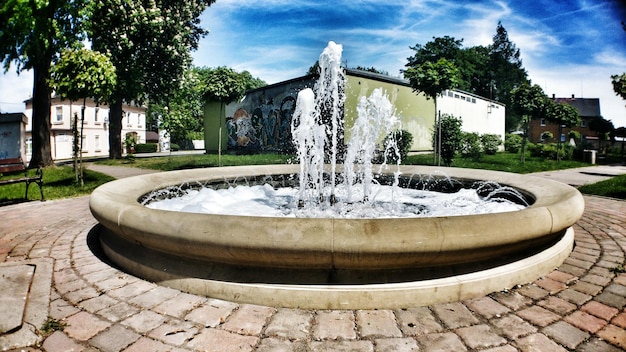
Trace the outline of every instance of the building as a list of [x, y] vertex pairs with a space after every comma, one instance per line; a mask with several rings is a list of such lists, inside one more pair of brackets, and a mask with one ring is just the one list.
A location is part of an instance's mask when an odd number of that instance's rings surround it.
[[0, 159], [25, 158], [26, 151], [24, 142], [26, 137], [26, 127], [28, 120], [26, 116], [22, 113], [2, 113], [0, 116]]
[[[557, 98], [553, 95], [552, 99], [556, 103], [562, 103], [567, 104], [576, 108], [579, 114], [581, 121], [579, 125], [570, 128], [566, 127], [559, 128], [558, 124], [550, 122], [545, 118], [530, 121], [529, 128], [529, 141], [534, 143], [547, 142], [557, 142], [559, 137], [562, 143], [569, 141], [568, 135], [570, 131], [576, 131], [580, 133], [582, 139], [593, 145], [595, 149], [599, 148], [599, 142], [597, 134], [589, 128], [590, 122], [595, 119], [601, 119], [600, 102], [598, 98], [577, 98], [573, 95], [569, 98]], [[551, 133], [554, 139], [550, 141], [545, 140], [545, 132]]]
[[[292, 116], [295, 110], [297, 95], [302, 89], [315, 87], [317, 76], [309, 75], [247, 91], [243, 100], [222, 107], [220, 103], [210, 103], [205, 105], [205, 145], [208, 152], [230, 149], [240, 149], [282, 151], [289, 145], [291, 138], [290, 126]], [[432, 151], [432, 133], [435, 120], [435, 103], [423, 94], [415, 94], [408, 81], [400, 78], [353, 69], [345, 69], [345, 96], [344, 111], [345, 143], [349, 141], [350, 129], [357, 117], [357, 108], [360, 98], [370, 96], [374, 89], [382, 88], [395, 109], [395, 113], [401, 122], [403, 129], [408, 131], [414, 136], [411, 152]], [[505, 106], [469, 93], [454, 90], [445, 92], [445, 96], [438, 100], [438, 107], [441, 112], [451, 114], [463, 118], [463, 131], [498, 134], [504, 138], [504, 118]]]
[[[78, 118], [78, 129], [81, 129], [81, 116], [82, 102], [73, 102], [56, 97], [51, 99], [51, 152], [53, 160], [71, 159], [73, 155], [73, 142], [72, 123], [74, 118]], [[104, 157], [109, 155], [109, 107], [104, 104], [98, 105], [91, 99], [86, 99], [84, 121], [82, 128], [82, 157]], [[123, 105], [123, 111], [124, 117], [122, 123], [122, 142], [126, 136], [131, 136], [139, 143], [146, 143], [146, 108], [128, 105]], [[26, 160], [29, 160], [32, 154], [32, 99], [24, 101], [26, 105], [25, 114], [28, 119], [26, 134]]]

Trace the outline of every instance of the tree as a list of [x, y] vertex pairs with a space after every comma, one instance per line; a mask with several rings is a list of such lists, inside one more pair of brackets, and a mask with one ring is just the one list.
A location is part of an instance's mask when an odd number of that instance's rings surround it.
[[546, 114], [547, 105], [551, 103], [539, 85], [524, 84], [511, 90], [512, 104], [512, 109], [521, 116], [521, 123], [523, 134], [520, 162], [525, 163], [525, 152], [528, 136], [529, 124], [531, 120], [540, 118]]
[[17, 65], [17, 71], [33, 70], [32, 154], [29, 167], [53, 165], [53, 160], [51, 155], [50, 136], [50, 123], [51, 89], [49, 83], [50, 69], [62, 49], [79, 46], [83, 36], [83, 29], [82, 24], [85, 17], [82, 10], [86, 4], [81, 0], [60, 0], [40, 1], [6, 0], [0, 6], [0, 22], [3, 26], [0, 30], [0, 55], [6, 72], [14, 61]]
[[148, 100], [166, 105], [181, 86], [182, 75], [191, 64], [191, 51], [197, 49], [199, 39], [207, 33], [199, 25], [199, 15], [215, 0], [170, 1], [154, 0], [96, 0], [90, 3], [89, 12], [90, 21], [88, 31], [94, 50], [110, 54], [112, 61], [118, 72], [117, 84], [109, 101], [110, 110], [109, 117], [109, 158], [122, 158], [122, 106], [123, 102], [140, 104]]
[[461, 129], [462, 125], [462, 119], [450, 115], [444, 114], [436, 123], [435, 129], [433, 131], [433, 147], [436, 149], [438, 145], [440, 149], [440, 157], [443, 161], [445, 166], [450, 166], [456, 153], [460, 150], [462, 143], [462, 139], [463, 133]]
[[[512, 90], [516, 87], [528, 82], [526, 70], [522, 67], [521, 53], [514, 43], [509, 40], [507, 30], [498, 22], [496, 33], [493, 38], [493, 42], [490, 49], [489, 73], [491, 77], [490, 97], [510, 107], [513, 102]], [[515, 109], [506, 109], [506, 115], [505, 122], [507, 130], [515, 129], [521, 120], [521, 116], [515, 116]]]
[[[106, 55], [86, 49], [74, 50], [65, 49], [61, 54], [60, 59], [52, 68], [51, 79], [55, 92], [63, 99], [68, 99], [71, 101], [78, 101], [82, 99], [83, 103], [81, 111], [81, 122], [80, 135], [74, 126], [74, 134], [75, 138], [74, 143], [74, 165], [77, 181], [80, 180], [82, 187], [83, 183], [82, 156], [80, 159], [80, 164], [77, 168], [78, 155], [81, 155], [82, 145], [82, 133], [84, 120], [85, 106], [85, 101], [87, 97], [93, 98], [96, 103], [107, 99], [111, 93], [116, 83], [116, 77], [115, 68]], [[78, 143], [77, 138], [80, 138], [80, 146], [78, 149]]]
[[615, 129], [612, 121], [601, 118], [596, 118], [589, 121], [589, 129], [597, 133], [599, 138], [600, 144], [600, 148], [602, 149], [605, 141], [610, 139], [614, 134]]
[[[557, 142], [557, 148], [560, 152], [562, 142], [561, 140], [562, 128], [565, 127], [571, 128], [572, 127], [579, 124], [581, 120], [577, 109], [567, 104], [561, 103], [555, 103], [550, 100], [548, 101], [553, 102], [547, 105], [547, 110], [546, 119], [558, 125], [559, 126], [559, 130]], [[557, 150], [557, 160], [560, 160], [560, 155]]]
[[[423, 92], [428, 99], [433, 98], [435, 105], [435, 121], [437, 121], [437, 101], [436, 97], [445, 90], [453, 88], [458, 85], [459, 76], [459, 72], [453, 63], [442, 57], [435, 63], [427, 61], [417, 66], [412, 66], [404, 71], [404, 75], [409, 81], [413, 91], [419, 94]], [[434, 147], [435, 152], [441, 156], [443, 146], [439, 144]], [[435, 125], [436, 130], [441, 128], [441, 124], [436, 122]], [[437, 131], [436, 134], [441, 134], [441, 131]]]
[[626, 99], [626, 73], [624, 73], [620, 75], [613, 75], [611, 76], [614, 92], [623, 99]]

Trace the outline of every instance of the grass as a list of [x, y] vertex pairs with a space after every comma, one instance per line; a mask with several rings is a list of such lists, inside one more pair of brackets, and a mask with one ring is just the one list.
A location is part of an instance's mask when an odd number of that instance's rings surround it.
[[626, 175], [620, 175], [606, 180], [591, 184], [579, 187], [579, 191], [586, 194], [596, 195], [622, 199], [626, 199]]
[[[480, 161], [474, 161], [469, 158], [463, 158], [459, 156], [453, 158], [452, 167], [483, 169], [489, 170], [510, 172], [523, 174], [528, 173], [591, 166], [585, 162], [562, 160], [563, 161], [547, 160], [543, 158], [530, 157], [526, 157], [525, 163], [520, 163], [520, 155], [505, 152], [492, 155], [483, 155]], [[405, 164], [424, 165], [433, 165], [433, 154], [421, 154], [419, 155], [412, 155], [407, 158]]]
[[[110, 176], [88, 170], [84, 171], [84, 186], [81, 187], [75, 180], [74, 172], [72, 166], [50, 166], [43, 169], [43, 179], [44, 183], [43, 187], [45, 199], [49, 200], [79, 196], [89, 194], [98, 186], [114, 179]], [[16, 184], [6, 185], [0, 186], [0, 204], [10, 204], [24, 201], [25, 183], [18, 183]], [[40, 200], [39, 188], [36, 184], [31, 184], [29, 188], [28, 200]], [[24, 174], [17, 174], [0, 176], [0, 179], [16, 178]], [[34, 169], [28, 171], [34, 174]]]
[[[96, 163], [105, 165], [128, 166], [165, 171], [209, 167], [218, 167], [218, 155], [214, 154], [196, 154], [194, 155], [169, 156], [145, 158], [137, 157], [133, 159], [102, 160]], [[261, 165], [268, 164], [284, 164], [292, 161], [293, 156], [281, 154], [270, 154], [238, 155], [225, 154], [221, 156], [221, 166]]]

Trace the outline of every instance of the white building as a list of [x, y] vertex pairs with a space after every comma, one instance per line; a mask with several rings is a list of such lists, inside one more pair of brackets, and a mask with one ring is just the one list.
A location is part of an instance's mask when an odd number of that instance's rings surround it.
[[[73, 102], [52, 97], [51, 108], [51, 152], [53, 160], [71, 159], [73, 155], [72, 150], [73, 142], [72, 123], [75, 115], [78, 119], [78, 128], [80, 132], [82, 102]], [[93, 100], [87, 99], [85, 111], [82, 139], [82, 157], [109, 156], [109, 110], [108, 105], [96, 105]], [[127, 135], [134, 136], [137, 143], [146, 143], [146, 108], [127, 105], [123, 105], [122, 142]], [[28, 119], [26, 134], [26, 159], [30, 159], [32, 152], [32, 99], [25, 101], [26, 106], [24, 113]]]
[[437, 109], [443, 114], [453, 115], [462, 119], [462, 131], [467, 132], [475, 132], [479, 134], [494, 134], [499, 135], [504, 143], [505, 131], [505, 105], [496, 101], [489, 100], [474, 94], [458, 90], [446, 90], [437, 98]]

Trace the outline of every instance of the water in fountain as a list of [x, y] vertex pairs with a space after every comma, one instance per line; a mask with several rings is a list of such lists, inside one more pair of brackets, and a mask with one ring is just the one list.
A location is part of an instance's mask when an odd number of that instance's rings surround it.
[[[153, 202], [149, 196], [143, 202], [152, 208], [190, 212], [266, 216], [375, 218], [418, 216], [448, 216], [519, 210], [524, 206], [508, 200], [512, 197], [497, 196], [516, 191], [489, 186], [489, 192], [482, 186], [474, 187], [480, 189], [462, 189], [452, 194], [405, 188], [399, 191], [399, 168], [393, 174], [393, 180], [389, 185], [377, 183], [374, 175], [380, 175], [384, 170], [388, 153], [398, 153], [398, 149], [393, 140], [385, 139], [391, 132], [401, 129], [392, 104], [381, 88], [375, 89], [369, 97], [361, 97], [357, 109], [357, 115], [345, 153], [341, 181], [337, 181], [337, 161], [340, 156], [339, 141], [343, 141], [343, 113], [345, 77], [341, 65], [341, 45], [330, 42], [320, 56], [320, 77], [313, 90], [307, 88], [299, 92], [291, 127], [293, 142], [296, 149], [300, 167], [297, 187], [275, 187], [268, 184], [252, 185], [241, 185], [227, 189], [173, 189], [174, 193], [182, 196]], [[381, 141], [385, 141], [382, 147], [383, 162], [374, 173], [373, 159]], [[518, 193], [517, 200], [524, 200], [523, 196]], [[400, 164], [400, 158], [396, 157], [396, 165]], [[159, 196], [155, 198], [171, 198]]]

